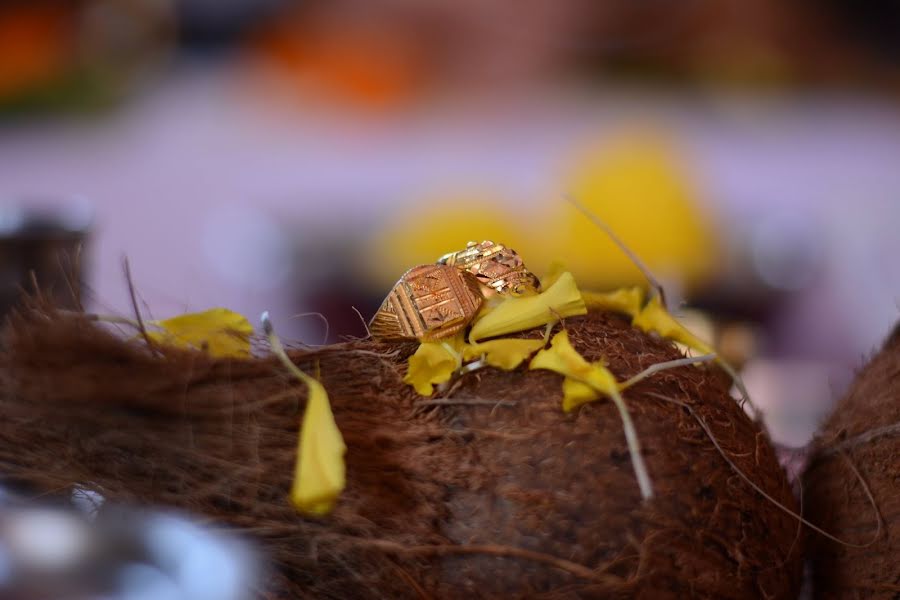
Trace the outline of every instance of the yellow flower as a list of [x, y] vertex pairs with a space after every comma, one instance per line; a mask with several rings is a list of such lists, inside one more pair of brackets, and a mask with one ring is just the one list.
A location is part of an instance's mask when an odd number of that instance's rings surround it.
[[519, 211], [509, 210], [510, 203], [490, 192], [460, 190], [455, 193], [421, 197], [419, 201], [393, 213], [385, 226], [379, 229], [361, 258], [365, 261], [364, 275], [375, 285], [387, 288], [396, 282], [398, 273], [404, 272], [412, 265], [431, 263], [446, 252], [465, 248], [467, 241], [491, 240], [502, 243], [526, 255], [532, 254], [522, 245], [534, 237], [526, 219]]
[[463, 358], [467, 361], [484, 357], [484, 361], [491, 366], [505, 370], [512, 370], [516, 368], [537, 350], [543, 347], [546, 342], [542, 339], [503, 338], [474, 344], [467, 344], [463, 349]]
[[660, 296], [656, 293], [638, 315], [634, 317], [632, 324], [648, 333], [655, 332], [664, 338], [678, 342], [703, 354], [714, 354], [714, 348], [702, 341], [692, 334], [682, 325], [663, 307]]
[[291, 491], [291, 499], [294, 506], [302, 513], [319, 516], [330, 512], [337, 498], [345, 487], [345, 464], [343, 459], [346, 449], [342, 436], [335, 422], [326, 391], [319, 381], [298, 370], [309, 390], [307, 403], [300, 432], [299, 445], [299, 457], [295, 469], [295, 475]]
[[640, 314], [644, 296], [643, 288], [635, 287], [618, 289], [611, 292], [582, 292], [582, 296], [586, 306], [589, 310], [608, 311], [627, 314], [633, 318]]
[[218, 358], [247, 358], [251, 356], [249, 336], [253, 333], [253, 327], [244, 316], [224, 308], [214, 308], [203, 312], [184, 314], [165, 320], [149, 322], [149, 324], [158, 327], [159, 331], [148, 331], [147, 336], [153, 341], [161, 345], [203, 350], [211, 356]]
[[421, 396], [430, 396], [433, 392], [433, 386], [448, 381], [456, 370], [460, 368], [462, 363], [462, 357], [460, 353], [463, 342], [462, 333], [447, 340], [421, 343], [416, 352], [409, 359], [408, 370], [403, 382], [413, 386]]
[[531, 296], [506, 298], [497, 306], [484, 312], [474, 323], [469, 336], [470, 342], [488, 338], [518, 332], [538, 327], [565, 317], [587, 314], [587, 310], [572, 274], [567, 272], [560, 275], [556, 282], [542, 293]]
[[551, 347], [540, 352], [532, 359], [529, 368], [551, 370], [565, 376], [564, 387], [563, 411], [568, 412], [580, 405], [598, 398], [598, 392], [611, 397], [618, 393], [618, 384], [612, 374], [601, 362], [590, 364], [576, 351], [569, 341], [567, 332], [563, 330], [555, 335], [551, 343]]
[[335, 422], [326, 391], [319, 381], [303, 372], [290, 360], [273, 327], [266, 311], [261, 320], [273, 353], [281, 362], [287, 370], [307, 386], [308, 396], [298, 441], [298, 458], [295, 465], [295, 473], [290, 494], [291, 502], [299, 512], [320, 517], [331, 511], [337, 498], [345, 487], [346, 479], [344, 456], [347, 447]]
[[[625, 130], [618, 132], [607, 132], [600, 145], [584, 149], [575, 160], [565, 187], [589, 209], [600, 216], [652, 269], [665, 270], [688, 290], [708, 280], [718, 266], [716, 231], [698, 200], [699, 195], [679, 158], [679, 148], [657, 130]], [[558, 213], [548, 216], [542, 241], [546, 247], [543, 254], [567, 257], [571, 269], [582, 286], [603, 289], [644, 282], [641, 272], [616, 245], [580, 214], [560, 204]], [[540, 269], [539, 256], [530, 260], [533, 268]], [[640, 198], [637, 202], [622, 201], [626, 198]]]

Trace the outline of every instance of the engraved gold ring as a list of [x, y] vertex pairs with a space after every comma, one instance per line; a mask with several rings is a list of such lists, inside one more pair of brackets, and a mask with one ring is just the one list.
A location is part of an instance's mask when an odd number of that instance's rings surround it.
[[452, 336], [467, 326], [477, 313], [485, 298], [495, 294], [508, 295], [521, 295], [539, 292], [540, 284], [537, 278], [525, 268], [522, 260], [516, 252], [498, 243], [485, 241], [480, 243], [470, 242], [464, 250], [445, 255], [435, 264], [418, 266], [407, 271], [393, 287], [368, 326], [373, 338], [380, 340], [409, 340], [432, 341]]

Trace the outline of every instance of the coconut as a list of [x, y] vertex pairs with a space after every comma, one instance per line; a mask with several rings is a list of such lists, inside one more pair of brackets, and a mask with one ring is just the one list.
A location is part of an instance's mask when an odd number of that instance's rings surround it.
[[806, 504], [810, 520], [824, 528], [844, 543], [816, 534], [810, 539], [815, 595], [819, 598], [897, 598], [900, 591], [900, 495], [897, 490], [900, 479], [900, 337], [899, 325], [883, 347], [858, 374], [847, 394], [841, 399], [817, 436], [814, 454], [804, 476]]
[[[270, 564], [260, 598], [682, 598], [793, 598], [798, 590], [801, 562], [798, 521], [761, 495], [737, 473], [737, 469], [786, 508], [797, 511], [788, 482], [765, 435], [728, 394], [729, 380], [716, 369], [689, 365], [654, 375], [625, 392], [656, 494], [652, 500], [642, 501], [618, 414], [611, 402], [597, 401], [566, 415], [560, 408], [562, 376], [546, 371], [480, 369], [463, 375], [435, 397], [423, 398], [401, 380], [416, 344], [352, 341], [321, 348], [290, 349], [291, 360], [323, 382], [347, 446], [347, 486], [330, 515], [313, 519], [296, 513], [288, 500], [306, 391], [275, 359], [213, 360], [202, 353], [160, 348], [151, 352], [141, 339], [123, 339], [83, 317], [32, 309], [10, 319], [0, 360], [2, 419], [0, 423], [0, 473], [36, 494], [69, 494], [74, 487], [91, 488], [114, 502], [175, 507], [254, 538]], [[590, 361], [603, 359], [621, 381], [656, 363], [681, 357], [673, 344], [632, 328], [626, 319], [606, 312], [565, 320], [573, 346]]]

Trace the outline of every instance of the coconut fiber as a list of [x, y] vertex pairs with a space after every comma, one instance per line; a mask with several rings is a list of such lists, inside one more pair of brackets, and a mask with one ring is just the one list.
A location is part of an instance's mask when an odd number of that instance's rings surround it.
[[900, 599], [900, 438], [900, 327], [898, 327], [879, 353], [860, 371], [846, 396], [841, 399], [816, 440], [816, 452], [805, 475], [805, 492], [810, 520], [820, 524], [837, 537], [857, 547], [839, 544], [816, 534], [810, 539], [816, 597], [825, 599], [842, 598]]
[[[442, 395], [424, 399], [401, 381], [415, 345], [354, 341], [321, 348], [291, 349], [291, 359], [323, 382], [347, 445], [347, 487], [330, 516], [316, 519], [298, 516], [288, 499], [306, 390], [273, 358], [216, 361], [199, 352], [148, 349], [142, 340], [115, 335], [83, 316], [33, 309], [16, 314], [7, 325], [0, 362], [0, 472], [34, 494], [69, 494], [74, 485], [94, 489], [111, 501], [179, 507], [210, 523], [254, 538], [270, 566], [259, 591], [259, 598], [795, 598], [802, 561], [798, 523], [751, 488], [724, 459], [698, 421], [703, 421], [738, 468], [779, 502], [797, 511], [788, 483], [765, 436], [728, 394], [728, 381], [718, 370], [692, 365], [657, 374], [625, 392], [657, 495], [651, 502], [641, 501], [617, 410], [609, 401], [597, 401], [566, 415], [561, 410], [561, 376], [545, 371], [482, 369], [462, 376]], [[604, 359], [620, 381], [655, 363], [680, 357], [673, 344], [641, 333], [616, 315], [594, 313], [564, 322], [574, 345], [589, 361]], [[651, 394], [671, 397], [684, 407]]]

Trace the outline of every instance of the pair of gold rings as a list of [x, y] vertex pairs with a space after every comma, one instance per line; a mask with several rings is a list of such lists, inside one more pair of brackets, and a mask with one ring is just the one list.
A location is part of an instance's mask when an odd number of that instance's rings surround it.
[[520, 256], [513, 250], [491, 240], [479, 243], [469, 242], [464, 250], [444, 255], [434, 264], [416, 266], [406, 272], [394, 286], [369, 324], [371, 335], [378, 340], [410, 340], [431, 341], [452, 336], [467, 326], [477, 313], [486, 298], [496, 294], [517, 296], [537, 292], [540, 288], [540, 281], [526, 269]]

